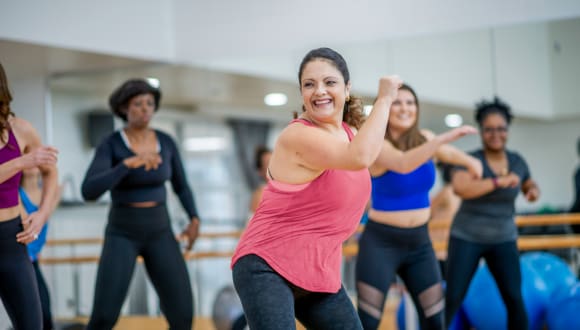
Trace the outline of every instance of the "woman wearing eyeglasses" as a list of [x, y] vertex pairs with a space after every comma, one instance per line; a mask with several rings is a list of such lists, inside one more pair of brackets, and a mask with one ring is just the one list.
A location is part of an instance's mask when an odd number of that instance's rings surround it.
[[483, 167], [483, 175], [481, 179], [476, 179], [465, 170], [460, 169], [453, 171], [452, 184], [455, 192], [463, 199], [452, 225], [448, 250], [446, 305], [446, 323], [450, 323], [461, 304], [481, 258], [484, 258], [491, 273], [494, 278], [507, 309], [508, 320], [507, 329], [528, 329], [528, 321], [521, 292], [521, 272], [519, 266], [519, 255], [516, 243], [517, 237], [517, 228], [514, 221], [515, 209], [515, 200], [521, 190], [529, 202], [537, 200], [540, 193], [536, 183], [532, 180], [525, 160], [517, 153], [506, 149], [508, 130], [512, 117], [510, 107], [496, 97], [492, 102], [484, 101], [477, 105], [476, 120], [480, 126], [482, 149], [474, 151], [471, 155], [481, 160]]

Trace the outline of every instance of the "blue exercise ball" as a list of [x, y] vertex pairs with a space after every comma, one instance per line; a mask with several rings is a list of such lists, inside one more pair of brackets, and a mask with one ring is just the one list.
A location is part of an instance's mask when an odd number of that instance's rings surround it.
[[546, 316], [546, 322], [549, 330], [557, 330], [580, 329], [580, 319], [579, 315], [580, 311], [580, 283], [577, 283], [569, 288], [567, 294], [563, 294], [551, 302], [547, 309]]
[[405, 315], [406, 311], [405, 304], [406, 297], [402, 296], [397, 310], [396, 319], [398, 330], [405, 330], [406, 328], [406, 319]]
[[219, 290], [214, 301], [212, 309], [212, 319], [217, 330], [230, 330], [234, 324], [243, 314], [243, 309], [239, 298], [235, 290], [232, 286], [226, 286]]
[[546, 284], [548, 293], [551, 300], [555, 299], [555, 295], [560, 292], [567, 293], [570, 287], [576, 283], [577, 279], [576, 277], [564, 260], [550, 253], [544, 252], [533, 252], [524, 254], [521, 258], [522, 262], [530, 265], [534, 270], [540, 274]]
[[[479, 330], [498, 330], [507, 328], [507, 314], [505, 306], [494, 279], [486, 265], [482, 264], [478, 268], [472, 280], [466, 296], [464, 300], [463, 305], [467, 318], [473, 327]], [[522, 277], [522, 294], [529, 322], [530, 329], [534, 330], [538, 330], [542, 328], [544, 321], [545, 312], [549, 299], [546, 285], [540, 275], [528, 264], [520, 262]]]

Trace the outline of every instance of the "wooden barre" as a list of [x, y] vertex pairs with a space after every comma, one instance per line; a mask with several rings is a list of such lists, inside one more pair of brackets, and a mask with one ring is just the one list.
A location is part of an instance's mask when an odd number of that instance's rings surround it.
[[[580, 234], [575, 235], [536, 235], [520, 236], [518, 239], [518, 248], [523, 251], [532, 250], [555, 249], [580, 247]], [[54, 257], [40, 258], [39, 262], [43, 264], [59, 264], [68, 263], [72, 264], [81, 263], [95, 263], [99, 261], [99, 256], [83, 256], [79, 257]], [[210, 251], [206, 252], [185, 252], [183, 257], [187, 260], [193, 260], [211, 258], [228, 258], [233, 255], [233, 251]], [[358, 255], [358, 244], [354, 243], [350, 243], [343, 246], [343, 254], [346, 258]], [[434, 241], [433, 246], [436, 251], [447, 251], [447, 241]], [[142, 262], [141, 257], [138, 257], [137, 262]]]
[[[81, 238], [65, 239], [61, 239], [47, 240], [46, 246], [52, 246], [75, 245], [97, 245], [103, 243], [103, 238], [96, 238]], [[230, 231], [232, 232], [210, 233], [200, 233], [199, 238], [209, 239], [230, 238], [238, 238], [242, 235], [243, 231]]]
[[[580, 213], [569, 213], [565, 214], [555, 214], [537, 215], [515, 216], [515, 222], [518, 227], [543, 226], [557, 225], [570, 224], [580, 224]], [[439, 220], [429, 223], [429, 229], [448, 229], [451, 225], [452, 219], [447, 219], [445, 220]]]
[[[68, 264], [91, 263], [98, 263], [100, 256], [80, 256], [78, 257], [43, 257], [39, 258], [39, 262], [43, 264]], [[183, 254], [184, 259], [189, 260], [203, 259], [212, 258], [221, 258], [230, 257], [233, 255], [233, 251], [209, 251], [207, 252], [187, 252]], [[140, 256], [136, 259], [138, 263], [144, 262]]]
[[[532, 235], [520, 236], [517, 242], [519, 250], [524, 251], [534, 250], [555, 249], [580, 247], [580, 234], [574, 235]], [[354, 243], [344, 245], [343, 250], [343, 255], [347, 257], [357, 256], [358, 252], [358, 244]], [[432, 241], [433, 247], [436, 252], [447, 251], [448, 241]]]
[[[515, 220], [517, 227], [538, 226], [543, 226], [565, 224], [580, 224], [580, 213], [570, 213], [568, 214], [529, 215], [523, 216], [516, 216]], [[82, 244], [91, 245], [102, 244], [103, 240], [102, 238], [80, 238], [78, 239], [63, 239], [47, 240], [46, 246], [73, 245], [78, 245]], [[231, 232], [211, 233], [200, 233], [199, 238], [213, 239], [224, 238], [238, 238], [242, 235], [243, 231], [229, 231]], [[451, 224], [451, 219], [447, 220], [439, 220], [429, 223], [429, 229], [448, 229]], [[364, 229], [364, 225], [360, 225], [357, 230], [360, 234]]]

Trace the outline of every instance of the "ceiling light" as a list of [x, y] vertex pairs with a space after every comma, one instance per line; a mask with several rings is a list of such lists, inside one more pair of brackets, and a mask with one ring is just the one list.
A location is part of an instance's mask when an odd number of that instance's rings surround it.
[[286, 95], [282, 93], [269, 93], [271, 94], [267, 94], [264, 98], [264, 103], [269, 106], [281, 106], [286, 104], [288, 99]]
[[155, 88], [159, 88], [160, 84], [160, 83], [159, 79], [150, 77], [149, 76], [146, 80], [151, 86]]
[[461, 126], [463, 122], [462, 116], [458, 114], [448, 114], [447, 116], [446, 114], [444, 121], [447, 126], [452, 128]]
[[217, 151], [225, 149], [227, 144], [225, 138], [219, 137], [191, 137], [193, 138], [188, 138], [183, 142], [185, 150], [189, 152], [202, 152]]

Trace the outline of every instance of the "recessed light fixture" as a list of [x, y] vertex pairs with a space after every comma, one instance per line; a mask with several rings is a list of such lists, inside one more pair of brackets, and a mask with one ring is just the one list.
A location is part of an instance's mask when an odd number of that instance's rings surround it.
[[458, 114], [448, 114], [447, 116], [446, 114], [444, 121], [447, 126], [452, 128], [461, 126], [463, 122], [462, 116]]
[[369, 116], [373, 108], [373, 105], [365, 105], [363, 108], [363, 112], [365, 116]]
[[271, 94], [267, 94], [264, 98], [264, 103], [269, 106], [281, 106], [286, 104], [288, 99], [286, 95], [282, 93], [269, 93]]
[[189, 152], [204, 152], [217, 151], [222, 150], [226, 148], [227, 143], [225, 139], [221, 137], [193, 137], [185, 139], [184, 144], [184, 149]]
[[151, 77], [149, 77], [145, 79], [151, 86], [155, 88], [159, 88], [160, 84], [160, 83], [159, 79]]

